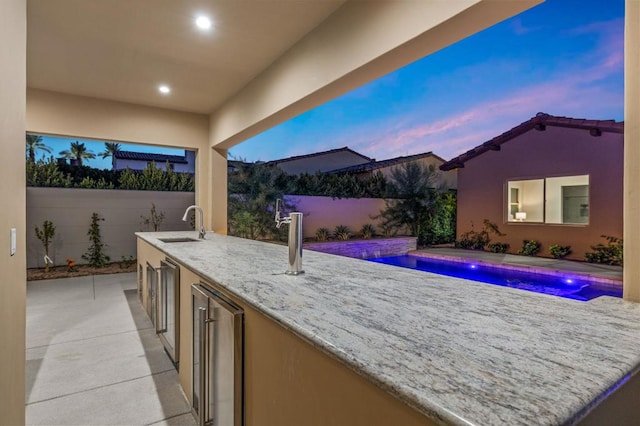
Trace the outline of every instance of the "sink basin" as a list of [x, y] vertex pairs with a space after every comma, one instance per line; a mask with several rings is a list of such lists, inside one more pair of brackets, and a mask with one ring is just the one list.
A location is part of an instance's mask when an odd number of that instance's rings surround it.
[[198, 239], [187, 237], [169, 237], [165, 238], [158, 238], [161, 242], [168, 243], [178, 243], [191, 242], [195, 242], [199, 241]]

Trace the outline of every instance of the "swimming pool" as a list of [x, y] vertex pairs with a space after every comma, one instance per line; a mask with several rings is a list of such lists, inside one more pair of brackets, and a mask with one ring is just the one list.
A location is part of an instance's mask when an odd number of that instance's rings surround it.
[[605, 284], [589, 280], [569, 274], [563, 275], [546, 275], [501, 268], [497, 266], [490, 266], [470, 262], [466, 263], [425, 258], [408, 255], [366, 259], [370, 261], [429, 272], [501, 286], [514, 288], [583, 301], [587, 301], [603, 295], [618, 297], [622, 297], [622, 288], [611, 284]]

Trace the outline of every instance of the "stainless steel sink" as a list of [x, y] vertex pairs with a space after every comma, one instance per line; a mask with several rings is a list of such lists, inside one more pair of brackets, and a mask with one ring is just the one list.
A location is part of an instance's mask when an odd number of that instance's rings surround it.
[[176, 243], [193, 242], [197, 242], [201, 240], [199, 240], [194, 238], [186, 237], [168, 237], [166, 238], [158, 238], [161, 242], [168, 243]]

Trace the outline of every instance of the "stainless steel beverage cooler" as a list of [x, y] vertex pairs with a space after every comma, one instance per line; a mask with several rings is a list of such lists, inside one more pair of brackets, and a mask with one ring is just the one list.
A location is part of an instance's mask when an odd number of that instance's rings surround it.
[[193, 333], [192, 354], [193, 365], [192, 388], [192, 411], [200, 425], [231, 426], [242, 426], [244, 421], [243, 392], [243, 310], [215, 289], [201, 283], [192, 285], [192, 329]]
[[156, 269], [152, 265], [147, 262], [146, 271], [147, 269], [146, 280], [146, 294], [147, 292], [146, 301], [146, 307], [147, 313], [155, 327], [156, 321], [156, 308], [157, 303], [156, 299], [157, 281], [157, 274]]
[[167, 352], [177, 367], [179, 360], [179, 292], [180, 281], [179, 266], [168, 260], [162, 260], [160, 266], [160, 279], [156, 294], [157, 303], [156, 322], [156, 331]]

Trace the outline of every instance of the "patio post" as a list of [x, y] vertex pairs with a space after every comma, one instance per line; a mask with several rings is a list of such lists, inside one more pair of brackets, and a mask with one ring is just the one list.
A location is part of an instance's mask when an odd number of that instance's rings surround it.
[[640, 2], [636, 0], [626, 0], [625, 25], [625, 78], [625, 99], [624, 170], [624, 255], [625, 263], [623, 275], [623, 299], [633, 301], [640, 302], [640, 155], [640, 80], [638, 76], [640, 72]]

